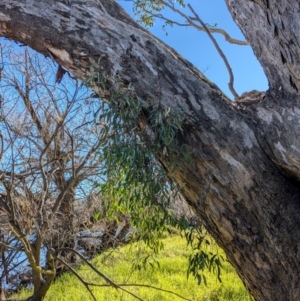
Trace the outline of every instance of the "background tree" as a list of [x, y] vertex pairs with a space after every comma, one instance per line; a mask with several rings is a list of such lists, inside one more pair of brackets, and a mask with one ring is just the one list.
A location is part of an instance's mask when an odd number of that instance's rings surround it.
[[226, 0], [228, 7], [234, 19], [239, 25], [263, 67], [269, 82], [270, 89], [263, 100], [255, 98], [253, 102], [245, 105], [232, 103], [220, 90], [189, 63], [174, 51], [139, 26], [114, 1], [79, 1], [66, 3], [42, 1], [16, 1], [4, 0], [0, 5], [1, 35], [22, 42], [47, 56], [51, 56], [78, 78], [85, 79], [94, 71], [91, 67], [101, 59], [101, 64], [97, 71], [107, 79], [98, 94], [108, 102], [116, 88], [115, 83], [120, 81], [119, 90], [131, 83], [135, 95], [146, 102], [136, 121], [150, 138], [158, 135], [149, 118], [151, 110], [158, 105], [171, 111], [180, 109], [183, 113], [182, 130], [177, 132], [170, 147], [174, 150], [186, 145], [190, 146], [192, 164], [187, 164], [186, 160], [180, 156], [169, 157], [163, 144], [156, 154], [175, 182], [180, 186], [187, 201], [201, 219], [208, 230], [224, 249], [229, 259], [256, 300], [291, 300], [300, 300], [299, 275], [300, 226], [299, 215], [299, 155], [300, 143], [298, 138], [299, 124], [299, 26], [298, 1], [254, 1]]
[[[154, 221], [162, 221], [158, 208], [151, 206], [153, 200], [139, 210], [132, 211], [133, 215], [128, 214], [130, 208], [119, 206], [120, 200], [116, 196], [123, 198], [137, 197], [137, 190], [142, 191], [139, 195], [141, 208], [142, 197], [158, 199], [165, 173], [160, 173], [157, 163], [151, 173], [151, 164], [145, 171], [139, 170], [139, 161], [134, 159], [133, 165], [123, 160], [123, 167], [119, 169], [120, 162], [110, 160], [111, 153], [121, 152], [126, 154], [126, 145], [135, 147], [136, 134], [128, 132], [129, 125], [117, 116], [114, 112], [92, 95], [90, 90], [74, 79], [59, 65], [57, 69], [55, 64], [26, 48], [20, 48], [7, 42], [1, 45], [1, 55], [3, 67], [2, 80], [0, 84], [1, 96], [1, 143], [2, 149], [1, 176], [1, 200], [0, 204], [2, 231], [0, 242], [1, 250], [0, 266], [2, 283], [6, 282], [2, 290], [6, 292], [18, 291], [25, 286], [34, 285], [34, 295], [28, 299], [42, 301], [53, 279], [64, 270], [69, 269], [77, 276], [91, 293], [88, 284], [73, 270], [72, 266], [76, 259], [84, 260], [83, 254], [88, 258], [110, 247], [115, 247], [125, 242], [125, 238], [130, 232], [149, 241], [154, 247], [160, 246], [154, 239], [155, 235], [149, 228], [149, 224], [157, 225]], [[134, 176], [135, 180], [130, 187], [124, 186], [118, 174], [124, 174], [124, 166], [141, 174], [142, 178]], [[178, 205], [174, 216], [181, 217], [187, 214]], [[98, 271], [98, 274], [113, 286], [118, 286], [111, 281]], [[154, 185], [143, 185], [145, 175]], [[99, 183], [103, 186], [103, 195], [97, 194]], [[131, 228], [132, 220], [136, 226], [140, 226], [139, 230]], [[156, 182], [151, 178], [154, 173], [158, 176]], [[113, 191], [114, 199], [110, 199], [111, 195], [107, 190]], [[147, 151], [150, 160], [151, 154]], [[139, 154], [140, 160], [144, 158]]]
[[[50, 253], [50, 249], [57, 250], [61, 248], [75, 248], [75, 233], [85, 229], [85, 222], [90, 220], [91, 216], [74, 219], [74, 205], [78, 207], [91, 193], [99, 176], [101, 167], [101, 158], [98, 153], [99, 143], [105, 139], [99, 132], [101, 127], [94, 125], [94, 114], [99, 108], [99, 102], [89, 96], [88, 91], [78, 80], [66, 86], [62, 84], [58, 87], [54, 82], [55, 67], [51, 61], [42, 63], [39, 56], [31, 54], [27, 50], [15, 49], [13, 53], [11, 47], [7, 44], [1, 48], [2, 57], [5, 67], [2, 73], [1, 88], [1, 133], [2, 141], [1, 182], [0, 187], [1, 193], [0, 208], [4, 213], [1, 246], [8, 250], [5, 255], [25, 253], [32, 272], [32, 280], [34, 287], [34, 300], [42, 299], [56, 274], [57, 265]], [[16, 268], [24, 261], [24, 256], [19, 259], [12, 268], [11, 275], [17, 272]], [[15, 244], [9, 241], [11, 235], [19, 243]], [[6, 256], [3, 261], [4, 267], [8, 264], [9, 260]], [[68, 252], [63, 251], [59, 256], [66, 256]]]

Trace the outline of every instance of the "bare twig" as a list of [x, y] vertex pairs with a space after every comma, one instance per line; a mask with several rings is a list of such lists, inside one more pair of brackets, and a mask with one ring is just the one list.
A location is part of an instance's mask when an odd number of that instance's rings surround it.
[[[72, 249], [64, 248], [62, 248], [57, 251], [66, 250], [71, 251], [75, 253], [80, 256], [80, 258], [84, 260], [84, 262], [88, 264], [94, 271], [108, 282], [108, 284], [98, 284], [90, 282], [85, 281], [69, 264], [65, 262], [62, 258], [58, 257], [56, 258], [59, 260], [68, 267], [73, 274], [82, 282], [87, 289], [93, 296], [94, 300], [95, 300], [94, 296], [91, 291], [89, 287], [89, 286], [104, 287], [108, 287], [112, 286], [118, 289], [119, 288], [123, 290], [122, 287], [126, 286], [129, 287], [144, 287], [172, 294], [184, 300], [191, 301], [193, 301], [192, 300], [172, 291], [163, 289], [161, 288], [150, 285], [144, 284], [117, 284], [108, 278], [85, 259], [81, 254], [76, 251]], [[125, 290], [128, 293], [132, 294], [131, 293]], [[143, 299], [138, 299], [141, 300]]]
[[[132, 283], [134, 284], [118, 284], [118, 286], [122, 287], [126, 286], [135, 287], [143, 287], [152, 289], [164, 292], [175, 295], [176, 296], [184, 300], [191, 301], [193, 300], [186, 298], [183, 296], [179, 294], [169, 290], [167, 290], [157, 287], [151, 285], [143, 284], [136, 284]], [[99, 284], [89, 283], [89, 285], [91, 285], [101, 287], [107, 287], [111, 285], [107, 284]]]
[[64, 251], [72, 252], [76, 254], [78, 256], [93, 270], [109, 284], [114, 287], [117, 288], [118, 288], [118, 285], [116, 284], [106, 276], [102, 273], [93, 265], [81, 254], [77, 251], [73, 249], [69, 248], [59, 248], [57, 251], [57, 252]]
[[228, 84], [230, 90], [234, 96], [237, 101], [239, 98], [239, 96], [233, 86], [234, 80], [234, 78], [232, 70], [230, 65], [225, 55], [219, 46], [217, 42], [214, 38], [209, 30], [205, 24], [202, 20], [198, 15], [190, 4], [187, 4], [188, 8], [191, 10], [195, 17], [190, 17], [191, 20], [195, 20], [199, 22], [203, 27], [216, 48], [219, 54], [222, 58], [224, 62], [229, 73], [230, 79], [229, 83]]
[[93, 265], [81, 254], [77, 251], [73, 249], [69, 248], [61, 248], [57, 250], [57, 252], [64, 251], [72, 252], [74, 253], [82, 259], [93, 271], [101, 277], [111, 286], [117, 289], [119, 289], [131, 295], [137, 299], [141, 301], [145, 301], [143, 299], [131, 292], [123, 288], [114, 282], [101, 272]]
[[4, 247], [4, 248], [19, 252], [22, 251], [23, 251], [23, 250], [19, 248], [15, 248], [11, 246], [0, 241], [0, 246]]
[[[180, 23], [167, 18], [160, 14], [155, 14], [143, 7], [133, 0], [128, 0], [135, 3], [135, 5], [139, 7], [148, 14], [154, 17], [159, 18], [173, 24], [175, 24], [178, 26], [191, 26], [201, 31], [206, 32], [213, 43], [219, 54], [223, 60], [228, 71], [229, 72], [230, 80], [228, 84], [230, 90], [236, 101], [240, 98], [233, 86], [234, 80], [233, 72], [229, 63], [225, 55], [214, 38], [212, 33], [218, 33], [223, 35], [227, 41], [233, 44], [244, 45], [249, 45], [249, 42], [245, 41], [238, 40], [231, 38], [229, 34], [225, 30], [217, 28], [208, 28], [206, 25], [198, 15], [190, 4], [187, 5], [194, 15], [194, 17], [190, 17], [177, 8], [175, 8], [174, 4], [171, 4], [164, 0], [160, 0], [160, 3], [168, 8], [185, 19], [187, 23]], [[199, 22], [201, 26], [200, 26], [193, 21]]]
[[90, 284], [83, 279], [68, 263], [61, 258], [59, 257], [56, 258], [61, 262], [66, 266], [67, 266], [70, 271], [74, 274], [85, 287], [89, 292], [94, 300], [94, 301], [98, 301], [97, 300], [91, 289], [89, 287]]
[[[206, 32], [205, 28], [194, 23], [192, 19], [191, 19], [185, 14], [181, 11], [177, 9], [176, 9], [174, 5], [171, 5], [165, 1], [162, 0], [161, 3], [166, 6], [174, 12], [178, 14], [185, 19], [187, 23], [180, 23], [178, 22], [165, 17], [161, 14], [155, 14], [140, 5], [135, 1], [129, 0], [130, 1], [134, 2], [135, 5], [139, 7], [148, 14], [156, 18], [158, 18], [166, 21], [170, 23], [170, 24], [174, 24], [178, 26], [185, 27], [191, 26], [201, 31], [205, 31]], [[218, 33], [223, 35], [226, 41], [232, 44], [240, 45], [243, 46], [247, 46], [250, 44], [248, 41], [244, 41], [232, 38], [224, 29], [216, 28], [208, 28], [208, 30], [212, 33]]]
[[2, 159], [2, 158], [4, 151], [4, 143], [3, 136], [0, 132], [1, 145], [0, 158], [0, 162]]

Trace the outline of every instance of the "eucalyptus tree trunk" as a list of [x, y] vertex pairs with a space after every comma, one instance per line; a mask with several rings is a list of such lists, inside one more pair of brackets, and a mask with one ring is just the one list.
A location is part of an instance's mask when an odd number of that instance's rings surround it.
[[[2, 0], [0, 4], [0, 35], [30, 46], [39, 52], [54, 59], [80, 79], [86, 80], [101, 61], [98, 71], [106, 78], [107, 87], [114, 84], [112, 79], [117, 78], [125, 84], [131, 83], [138, 97], [175, 110], [180, 109], [185, 113], [184, 134], [180, 138], [181, 144], [188, 144], [192, 150], [192, 164], [188, 164], [184, 159], [177, 158], [178, 168], [174, 171], [167, 156], [161, 157], [173, 180], [184, 188], [184, 196], [214, 238], [224, 250], [245, 284], [256, 300], [300, 301], [300, 138], [300, 105], [298, 91], [300, 87], [300, 5], [298, 0], [252, 0], [225, 0], [234, 19], [241, 28], [263, 67], [268, 78], [270, 88], [263, 100], [261, 95], [249, 103], [237, 104], [230, 102], [222, 92], [181, 56], [134, 22], [114, 0], [80, 0], [60, 1], [38, 0]], [[109, 96], [109, 89], [104, 89], [103, 95]]]

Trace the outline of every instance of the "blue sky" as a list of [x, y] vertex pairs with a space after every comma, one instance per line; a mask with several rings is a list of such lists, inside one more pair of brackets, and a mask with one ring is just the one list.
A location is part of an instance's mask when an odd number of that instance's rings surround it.
[[[191, 62], [212, 81], [219, 86], [222, 91], [232, 99], [233, 97], [228, 87], [229, 75], [223, 61], [220, 57], [206, 33], [198, 31], [191, 27], [167, 27], [168, 36], [162, 29], [163, 22], [156, 21], [155, 26], [150, 30], [153, 34], [178, 51], [183, 56]], [[224, 37], [219, 34], [213, 34], [228, 59], [233, 71], [235, 79], [235, 88], [238, 94], [255, 89], [260, 91], [264, 91], [268, 89], [268, 84], [262, 68], [260, 64], [254, 55], [250, 46], [240, 46], [231, 44], [225, 41]], [[234, 38], [244, 40], [243, 34], [234, 22], [228, 10], [224, 0], [191, 0], [185, 2], [191, 4], [204, 22], [212, 25], [217, 23], [217, 27], [224, 29]], [[132, 2], [125, 0], [118, 0], [118, 3], [122, 5], [129, 14], [133, 16], [132, 6]], [[172, 15], [167, 12], [168, 16]]]

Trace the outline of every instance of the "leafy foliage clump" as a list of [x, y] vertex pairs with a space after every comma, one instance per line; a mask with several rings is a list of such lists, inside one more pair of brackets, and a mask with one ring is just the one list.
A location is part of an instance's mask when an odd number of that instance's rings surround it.
[[[138, 230], [132, 235], [144, 242], [156, 254], [163, 249], [163, 244], [159, 239], [166, 232], [176, 228], [183, 232], [189, 244], [195, 249], [200, 248], [203, 241], [207, 242], [205, 233], [202, 233], [201, 227], [194, 230], [190, 228], [190, 224], [186, 216], [175, 215], [172, 206], [174, 199], [180, 195], [180, 190], [176, 184], [170, 180], [169, 174], [160, 161], [163, 157], [172, 163], [173, 169], [177, 168], [177, 159], [181, 158], [189, 164], [191, 163], [189, 151], [178, 139], [184, 132], [183, 123], [184, 119], [181, 111], [162, 106], [158, 100], [154, 106], [152, 101], [144, 100], [136, 96], [134, 89], [130, 85], [121, 88], [117, 80], [112, 80], [98, 74], [94, 76], [101, 91], [107, 91], [106, 82], [116, 82], [104, 96], [99, 93], [100, 101], [106, 100], [102, 105], [102, 109], [96, 117], [101, 134], [105, 138], [99, 149], [99, 155], [103, 163], [102, 176], [103, 182], [99, 183], [99, 188], [103, 199], [107, 200], [107, 211], [111, 218], [117, 218], [116, 213], [129, 214], [132, 225]], [[221, 262], [219, 257], [211, 255], [202, 249], [200, 253], [196, 251], [191, 255], [188, 273], [196, 277], [200, 283], [204, 276], [200, 276], [205, 266], [214, 271], [219, 279]], [[154, 257], [146, 253], [143, 259], [137, 262], [136, 266], [140, 268], [148, 263], [156, 263]]]
[[199, 231], [198, 229], [194, 229], [194, 231], [190, 231], [185, 233], [186, 240], [191, 247], [193, 251], [189, 256], [188, 267], [187, 272], [187, 276], [192, 275], [197, 280], [199, 285], [203, 282], [206, 286], [207, 284], [205, 269], [212, 273], [216, 276], [219, 282], [221, 282], [221, 274], [222, 262], [224, 262], [224, 257], [220, 253], [216, 245], [216, 244], [206, 232], [207, 231]]
[[161, 148], [163, 156], [171, 155], [176, 134], [181, 125], [180, 115], [172, 114], [169, 109], [160, 109], [153, 108], [148, 121], [151, 126], [150, 139], [140, 139], [146, 133], [137, 134], [138, 129], [137, 120], [142, 114], [143, 107], [147, 104], [140, 99], [128, 96], [134, 94], [130, 86], [126, 90], [126, 96], [122, 99], [117, 95], [111, 99], [110, 105], [105, 104], [97, 119], [103, 131], [110, 137], [100, 146], [100, 155], [105, 163], [102, 171], [103, 181], [100, 185], [100, 191], [104, 198], [108, 200], [111, 214], [115, 212], [130, 212], [133, 226], [139, 229], [138, 236], [156, 252], [162, 247], [156, 238], [172, 226], [187, 227], [187, 221], [177, 219], [170, 213], [170, 201], [179, 191], [175, 184], [169, 181], [168, 174], [153, 154]]

